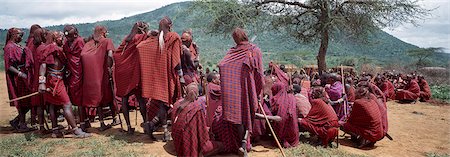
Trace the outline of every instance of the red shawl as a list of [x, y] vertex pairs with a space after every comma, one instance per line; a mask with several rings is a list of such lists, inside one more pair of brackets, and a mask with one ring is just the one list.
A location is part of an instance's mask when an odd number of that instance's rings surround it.
[[82, 70], [81, 53], [83, 48], [85, 44], [83, 39], [82, 37], [78, 37], [72, 42], [71, 46], [67, 40], [63, 46], [63, 50], [64, 52], [67, 56], [68, 61], [67, 65], [67, 69], [70, 73], [69, 77], [67, 79], [68, 89], [72, 104], [81, 105], [82, 99]]
[[379, 87], [382, 92], [384, 93], [385, 97], [391, 99], [395, 99], [395, 88], [393, 84], [389, 81], [384, 81], [381, 86], [382, 87]]
[[302, 128], [304, 128], [314, 135], [318, 135], [322, 140], [327, 141], [323, 144], [326, 145], [329, 140], [334, 138], [337, 134], [328, 133], [328, 130], [333, 127], [338, 127], [338, 119], [336, 114], [331, 106], [327, 104], [321, 99], [313, 99], [311, 102], [311, 109], [307, 116], [300, 121], [300, 124]]
[[421, 99], [427, 101], [425, 100], [430, 100], [431, 96], [431, 91], [429, 86], [426, 80], [422, 79], [419, 83], [420, 89], [420, 97]]
[[384, 137], [384, 130], [383, 130], [381, 114], [378, 107], [377, 102], [371, 99], [365, 98], [355, 100], [352, 110], [347, 122], [343, 126], [345, 131], [349, 131], [358, 135], [361, 135], [363, 138], [372, 142], [375, 142], [379, 140]]
[[83, 75], [83, 80], [82, 91], [83, 95], [82, 102], [83, 106], [90, 107], [98, 107], [102, 104], [106, 104], [111, 102], [113, 100], [112, 91], [110, 84], [106, 61], [107, 57], [107, 52], [110, 50], [114, 51], [114, 46], [112, 40], [108, 38], [101, 38], [97, 44], [95, 40], [89, 41], [83, 48], [81, 54], [82, 59]]
[[376, 97], [374, 94], [370, 94], [370, 98], [375, 101], [376, 101], [381, 115], [382, 120], [382, 124], [385, 135], [388, 131], [388, 124], [387, 109], [385, 105], [385, 103], [383, 103], [381, 99]]
[[291, 84], [289, 82], [289, 78], [286, 73], [279, 68], [278, 65], [275, 64], [271, 62], [272, 63], [269, 63], [270, 68], [271, 66], [272, 74], [276, 76], [277, 76], [278, 80], [282, 82], [283, 84], [287, 85]]
[[141, 75], [139, 57], [138, 50], [136, 47], [140, 42], [146, 39], [147, 35], [145, 34], [136, 34], [133, 39], [129, 43], [123, 40], [121, 44], [115, 52], [114, 55], [115, 64], [114, 67], [114, 74], [115, 84], [117, 89], [116, 94], [118, 96], [123, 97], [129, 94], [130, 92], [138, 87], [140, 83]]
[[420, 95], [420, 87], [416, 81], [415, 80], [411, 80], [410, 83], [407, 84], [402, 91], [398, 91], [396, 94], [396, 100], [416, 100]]
[[221, 98], [221, 90], [220, 85], [217, 85], [213, 83], [208, 83], [207, 88], [208, 99], [207, 106], [207, 112], [206, 110], [207, 115], [206, 118], [208, 127], [212, 127], [211, 126], [214, 120], [215, 110], [216, 112], [217, 107], [222, 105]]
[[[19, 97], [30, 94], [33, 72], [34, 72], [33, 67], [34, 62], [32, 54], [30, 50], [26, 47], [20, 47], [16, 44], [12, 42], [8, 41], [4, 48], [4, 62], [6, 74], [7, 88], [8, 86], [9, 99], [13, 99]], [[19, 70], [24, 73], [29, 77], [25, 79], [20, 78], [17, 74], [11, 72], [7, 69], [11, 66], [17, 67], [22, 64], [24, 66]], [[14, 106], [18, 107], [19, 105], [23, 106], [24, 105], [29, 105], [31, 99], [23, 99], [19, 101], [11, 102], [9, 106]], [[25, 55], [22, 54], [25, 53]]]

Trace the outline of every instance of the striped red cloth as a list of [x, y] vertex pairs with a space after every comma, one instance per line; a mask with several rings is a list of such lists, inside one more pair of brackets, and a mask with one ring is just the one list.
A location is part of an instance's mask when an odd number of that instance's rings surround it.
[[388, 131], [388, 121], [387, 108], [385, 104], [385, 102], [383, 102], [382, 98], [377, 98], [374, 94], [370, 94], [370, 98], [375, 101], [376, 101], [378, 107], [381, 115], [382, 121], [382, 125], [385, 135]]
[[353, 133], [354, 134], [362, 136], [363, 138], [372, 142], [375, 142], [379, 140], [384, 137], [384, 133], [382, 125], [382, 121], [381, 114], [378, 107], [377, 102], [369, 98], [363, 98], [355, 100], [354, 104], [352, 108], [352, 112], [349, 117], [347, 122], [343, 126], [344, 131]]
[[221, 96], [221, 90], [220, 85], [219, 85], [212, 83], [208, 83], [207, 88], [206, 94], [208, 94], [206, 117], [208, 127], [211, 127], [212, 124], [214, 119], [215, 112], [217, 108], [217, 107], [222, 105]]
[[[175, 103], [173, 109], [169, 110], [172, 114], [172, 136], [177, 156], [200, 156], [200, 154], [204, 154], [204, 150], [209, 150], [213, 147], [209, 137], [208, 128], [207, 130], [205, 115], [201, 112], [202, 108], [198, 100], [193, 102], [183, 102], [183, 99], [182, 99]], [[186, 105], [181, 111], [177, 111], [181, 105]]]
[[420, 95], [420, 87], [416, 81], [417, 80], [411, 80], [404, 88], [402, 91], [398, 91], [396, 94], [396, 100], [405, 100], [412, 101], [418, 99]]
[[117, 49], [114, 54], [114, 76], [116, 88], [116, 95], [122, 97], [126, 96], [135, 89], [139, 87], [141, 76], [139, 57], [138, 50], [136, 47], [139, 43], [147, 38], [147, 34], [136, 34], [133, 39], [129, 43], [123, 40], [121, 44]]
[[70, 73], [69, 78], [68, 76], [67, 81], [69, 96], [73, 105], [81, 105], [82, 99], [82, 71], [81, 52], [85, 44], [83, 38], [79, 36], [73, 41], [71, 45], [70, 46], [68, 41], [67, 40], [63, 46], [63, 50], [67, 57], [68, 62], [67, 63], [67, 69]]
[[82, 105], [88, 107], [98, 107], [101, 105], [105, 105], [113, 100], [111, 85], [110, 84], [106, 61], [107, 57], [107, 51], [112, 50], [114, 51], [114, 46], [112, 40], [108, 38], [101, 38], [97, 44], [95, 40], [88, 41], [83, 48], [81, 53], [82, 61], [83, 72], [82, 99]]
[[301, 128], [305, 129], [309, 132], [315, 135], [318, 135], [319, 138], [322, 139], [322, 143], [323, 145], [327, 145], [330, 140], [334, 139], [337, 135], [337, 133], [329, 132], [327, 131], [331, 128], [335, 128], [339, 127], [337, 115], [336, 114], [331, 106], [327, 104], [321, 99], [314, 99], [311, 101], [312, 107], [310, 111], [307, 116], [300, 121], [300, 124]]
[[[6, 74], [6, 78], [9, 97], [9, 99], [12, 99], [26, 95], [31, 93], [31, 85], [33, 73], [33, 65], [34, 63], [32, 53], [27, 47], [23, 47], [10, 41], [9, 40], [3, 49], [4, 51], [4, 62]], [[30, 97], [17, 101], [11, 102], [9, 106], [15, 106], [17, 107], [30, 105], [31, 101]], [[19, 69], [23, 73], [27, 74], [28, 78], [26, 79], [21, 78], [15, 73], [9, 71], [8, 69], [11, 65]]]
[[299, 142], [299, 133], [297, 113], [296, 102], [295, 96], [291, 93], [287, 93], [288, 84], [281, 82], [276, 82], [272, 88], [272, 93], [275, 95], [270, 99], [271, 104], [272, 112], [276, 113], [276, 115], [281, 117], [282, 121], [278, 122], [274, 122], [274, 130], [281, 144], [286, 148], [295, 147]]
[[380, 85], [382, 86], [379, 86], [380, 90], [382, 90], [382, 93], [383, 91], [385, 97], [391, 99], [391, 100], [395, 99], [395, 88], [394, 86], [390, 81], [386, 80]]
[[290, 84], [290, 80], [287, 74], [279, 68], [279, 66], [274, 63], [270, 62], [272, 63], [269, 63], [269, 67], [271, 67], [272, 73], [273, 75], [277, 76], [278, 80], [279, 81], [280, 81], [286, 85], [289, 85]]

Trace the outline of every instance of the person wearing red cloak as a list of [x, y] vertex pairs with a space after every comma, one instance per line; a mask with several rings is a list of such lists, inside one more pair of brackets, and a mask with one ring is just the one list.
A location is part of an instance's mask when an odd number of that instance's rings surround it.
[[50, 111], [54, 136], [59, 137], [64, 136], [58, 130], [54, 106], [63, 106], [63, 113], [65, 118], [68, 123], [73, 129], [75, 136], [81, 138], [90, 137], [91, 135], [85, 132], [78, 128], [76, 124], [74, 115], [72, 111], [72, 104], [67, 93], [65, 85], [63, 80], [64, 76], [65, 64], [67, 62], [67, 58], [63, 52], [62, 48], [56, 45], [56, 41], [59, 36], [57, 32], [51, 30], [46, 36], [46, 46], [43, 52], [42, 57], [41, 65], [39, 73], [39, 92], [43, 93], [45, 101], [50, 104]]
[[321, 142], [322, 146], [327, 147], [330, 143], [338, 134], [338, 129], [339, 125], [337, 116], [332, 107], [325, 102], [325, 91], [323, 87], [318, 86], [312, 88], [311, 98], [312, 96], [311, 105], [311, 111], [307, 114], [305, 118], [299, 118], [299, 122], [301, 130], [306, 130], [314, 135], [317, 135]]
[[139, 53], [141, 66], [142, 96], [151, 99], [150, 104], [147, 109], [147, 122], [145, 126], [148, 130], [147, 134], [154, 140], [152, 133], [156, 126], [156, 121], [153, 121], [157, 115], [164, 129], [164, 136], [163, 141], [167, 141], [170, 137], [167, 127], [167, 111], [170, 105], [176, 102], [181, 96], [181, 84], [185, 83], [181, 66], [181, 47], [182, 43], [180, 37], [176, 32], [172, 32], [172, 22], [169, 17], [165, 17], [159, 21], [159, 37], [150, 37], [146, 40], [142, 41], [137, 47]]
[[207, 75], [207, 81], [208, 83], [206, 88], [207, 100], [207, 105], [206, 110], [207, 108], [206, 115], [206, 123], [208, 127], [212, 127], [211, 126], [214, 120], [214, 117], [216, 109], [220, 106], [222, 106], [221, 93], [220, 81], [220, 77], [218, 73], [211, 73]]
[[420, 82], [418, 82], [420, 89], [420, 101], [425, 102], [429, 100], [430, 100], [431, 96], [432, 96], [430, 88], [427, 82], [423, 76], [421, 75], [418, 76], [418, 81]]
[[96, 26], [93, 35], [93, 39], [86, 43], [81, 52], [82, 69], [83, 73], [82, 88], [82, 105], [87, 108], [96, 109], [98, 114], [101, 125], [99, 129], [101, 131], [111, 128], [111, 124], [105, 125], [104, 120], [104, 114], [102, 109], [104, 105], [109, 105], [111, 110], [113, 114], [113, 119], [115, 119], [115, 113], [114, 109], [112, 89], [110, 80], [112, 77], [112, 70], [111, 68], [113, 64], [113, 52], [115, 49], [113, 43], [111, 39], [107, 37], [108, 32], [106, 26]]
[[145, 99], [141, 95], [141, 86], [140, 88], [141, 80], [141, 74], [140, 67], [138, 50], [136, 47], [139, 43], [147, 38], [148, 26], [145, 22], [139, 21], [133, 25], [130, 33], [124, 39], [114, 54], [114, 76], [116, 87], [116, 95], [122, 98], [122, 104], [121, 108], [124, 115], [128, 130], [128, 134], [133, 134], [135, 129], [131, 127], [129, 112], [129, 100], [130, 96], [135, 95], [139, 103], [140, 112], [142, 117], [145, 122], [146, 120], [146, 103]]
[[[259, 48], [255, 45], [249, 42], [246, 32], [240, 28], [235, 28], [232, 35], [236, 45], [230, 49], [219, 64], [222, 95], [222, 107], [223, 111], [222, 116], [222, 133], [219, 134], [220, 138], [224, 144], [225, 152], [240, 152], [246, 154], [247, 150], [250, 151], [250, 135], [253, 133], [252, 126], [255, 116], [255, 111], [258, 107], [258, 98], [262, 93], [262, 88], [264, 84], [263, 71], [262, 54]], [[244, 138], [247, 132], [249, 133], [246, 139]]]
[[398, 100], [401, 102], [410, 103], [415, 101], [419, 98], [420, 94], [420, 87], [416, 80], [415, 79], [414, 80], [412, 75], [407, 75], [406, 80], [405, 79], [406, 84], [403, 89], [397, 89], [396, 96], [396, 100]]
[[181, 37], [182, 45], [182, 51], [181, 60], [182, 68], [184, 76], [185, 84], [189, 84], [193, 82], [198, 83], [196, 84], [200, 83], [199, 78], [197, 74], [197, 65], [194, 64], [195, 60], [194, 62], [195, 56], [193, 60], [193, 55], [192, 51], [188, 46], [192, 45], [192, 38], [190, 34], [188, 33], [183, 33]]
[[[5, 47], [3, 48], [4, 52], [4, 61], [9, 99], [13, 99], [30, 94], [31, 92], [31, 84], [33, 73], [33, 66], [34, 62], [33, 58], [32, 53], [27, 47], [24, 47], [19, 44], [22, 40], [23, 34], [24, 34], [20, 29], [16, 28], [10, 28], [7, 33]], [[19, 132], [27, 132], [32, 130], [27, 125], [25, 119], [25, 115], [29, 110], [31, 100], [30, 98], [26, 98], [21, 100], [11, 102], [9, 106], [15, 106], [17, 109], [19, 114], [17, 117], [10, 121], [11, 126]]]

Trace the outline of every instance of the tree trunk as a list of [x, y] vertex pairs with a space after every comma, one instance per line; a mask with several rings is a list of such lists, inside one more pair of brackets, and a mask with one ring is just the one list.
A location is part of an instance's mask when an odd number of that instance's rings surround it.
[[327, 70], [326, 61], [326, 53], [328, 48], [329, 36], [329, 32], [327, 28], [326, 28], [322, 31], [321, 36], [321, 42], [319, 50], [317, 57], [317, 61], [319, 74], [322, 74], [322, 72]]

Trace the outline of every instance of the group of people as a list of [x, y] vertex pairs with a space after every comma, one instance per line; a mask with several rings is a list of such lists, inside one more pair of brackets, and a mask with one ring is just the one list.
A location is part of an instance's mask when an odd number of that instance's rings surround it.
[[[56, 111], [61, 108], [70, 129], [76, 137], [85, 138], [92, 135], [86, 132], [90, 126], [91, 116], [98, 116], [101, 132], [122, 123], [119, 113], [123, 113], [127, 134], [134, 134], [135, 130], [130, 123], [129, 107], [136, 103], [143, 120], [144, 133], [154, 140], [153, 132], [161, 126], [164, 131], [163, 142], [172, 139], [178, 156], [206, 156], [218, 153], [237, 153], [245, 155], [251, 150], [252, 143], [270, 135], [276, 138], [284, 148], [294, 147], [299, 144], [299, 132], [307, 132], [318, 138], [317, 143], [327, 147], [338, 135], [339, 130], [348, 133], [359, 148], [373, 145], [385, 136], [389, 138], [386, 100], [394, 99], [406, 102], [423, 101], [429, 100], [431, 96], [429, 87], [423, 77], [411, 75], [395, 78], [387, 73], [375, 76], [363, 75], [358, 78], [351, 76], [342, 77], [337, 73], [324, 73], [312, 76], [296, 73], [289, 75], [282, 66], [271, 62], [268, 70], [264, 70], [261, 51], [258, 46], [250, 42], [244, 29], [235, 28], [231, 35], [235, 44], [218, 64], [219, 72], [207, 72], [203, 76], [198, 47], [193, 40], [193, 32], [188, 28], [180, 35], [172, 31], [173, 23], [167, 16], [159, 21], [159, 30], [149, 30], [149, 24], [141, 21], [135, 23], [130, 32], [116, 49], [105, 26], [96, 26], [92, 35], [86, 38], [80, 36], [76, 27], [72, 25], [66, 25], [62, 32], [44, 29], [37, 25], [32, 26], [25, 46], [20, 45], [24, 33], [18, 28], [8, 29], [4, 54], [8, 91], [12, 106], [16, 106], [19, 115], [9, 123], [20, 133], [38, 129], [42, 134], [51, 133], [55, 138], [64, 136], [61, 131], [64, 127], [58, 124]], [[46, 121], [44, 111], [49, 112], [52, 128], [45, 128]], [[26, 123], [25, 114], [31, 110], [31, 129]], [[107, 112], [113, 117], [112, 124], [105, 124], [104, 119]], [[77, 105], [77, 119], [71, 105]]]

